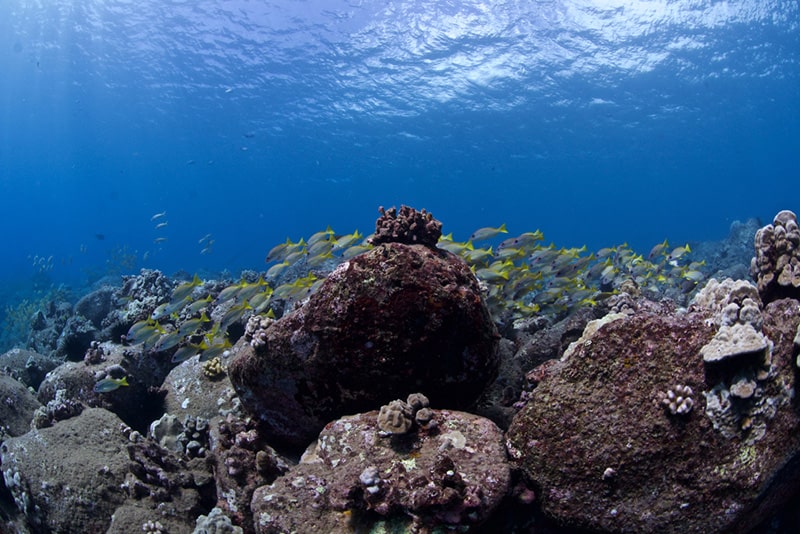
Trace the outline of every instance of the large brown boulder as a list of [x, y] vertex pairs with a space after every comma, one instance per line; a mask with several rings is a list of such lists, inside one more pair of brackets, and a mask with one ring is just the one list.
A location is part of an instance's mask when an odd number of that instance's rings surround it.
[[304, 305], [266, 327], [254, 337], [247, 335], [233, 348], [234, 356], [229, 367], [231, 381], [242, 399], [243, 405], [263, 422], [271, 439], [302, 447], [312, 440], [327, 422], [346, 414], [364, 412], [415, 391], [426, 391], [436, 406], [458, 409], [470, 407], [498, 373], [497, 347], [499, 336], [481, 296], [478, 280], [458, 256], [429, 246], [387, 242], [338, 266]]
[[[561, 360], [542, 365], [537, 375], [542, 378], [525, 406], [516, 416], [507, 434], [508, 452], [530, 481], [545, 513], [564, 527], [611, 532], [747, 532], [799, 488], [800, 423], [793, 391], [796, 382], [791, 341], [798, 323], [797, 302], [788, 299], [769, 304], [758, 318], [758, 303], [747, 297], [736, 311], [737, 297], [733, 292], [722, 314], [697, 306], [685, 314], [642, 312], [591, 326]], [[754, 347], [752, 352], [731, 351], [726, 359], [703, 360], [701, 350], [718, 337], [721, 319], [738, 325], [751, 314], [770, 342], [768, 348]]]

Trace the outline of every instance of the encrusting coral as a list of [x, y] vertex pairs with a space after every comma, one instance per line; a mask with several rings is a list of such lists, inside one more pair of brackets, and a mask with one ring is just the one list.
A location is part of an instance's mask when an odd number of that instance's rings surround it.
[[785, 297], [796, 298], [800, 297], [800, 229], [795, 213], [788, 210], [783, 210], [776, 215], [772, 223], [758, 230], [755, 236], [755, 256], [751, 261], [751, 275], [756, 279], [759, 293], [764, 303]]

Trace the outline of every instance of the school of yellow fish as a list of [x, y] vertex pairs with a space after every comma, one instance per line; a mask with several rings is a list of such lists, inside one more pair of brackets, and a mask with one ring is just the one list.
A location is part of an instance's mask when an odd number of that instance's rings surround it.
[[[558, 319], [581, 307], [596, 306], [598, 302], [618, 292], [621, 285], [632, 282], [645, 295], [656, 298], [670, 290], [688, 294], [705, 276], [702, 271], [705, 262], [690, 261], [690, 245], [671, 247], [666, 240], [654, 246], [646, 257], [637, 253], [626, 244], [590, 252], [585, 248], [557, 248], [554, 244], [544, 245], [544, 235], [538, 230], [509, 237], [506, 226], [478, 228], [466, 241], [455, 241], [451, 234], [442, 236], [437, 246], [463, 258], [482, 285], [488, 307], [496, 320], [505, 322], [537, 314]], [[368, 238], [357, 230], [350, 234], [338, 234], [329, 228], [297, 241], [289, 239], [269, 250], [265, 260], [271, 266], [255, 280], [241, 279], [213, 295], [198, 276], [175, 287], [169, 301], [159, 305], [148, 318], [134, 324], [127, 334], [127, 342], [143, 345], [144, 350], [155, 352], [174, 351], [171, 361], [178, 363], [199, 354], [202, 362], [220, 355], [231, 346], [229, 328], [237, 323], [241, 324], [252, 315], [263, 314], [272, 317], [312, 294], [337, 264], [372, 248]]]

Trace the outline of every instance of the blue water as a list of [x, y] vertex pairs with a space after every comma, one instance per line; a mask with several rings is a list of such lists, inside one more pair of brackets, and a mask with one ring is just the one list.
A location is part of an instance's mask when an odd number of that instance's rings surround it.
[[[332, 226], [338, 232], [373, 231], [378, 206], [406, 204], [431, 210], [456, 239], [465, 239], [477, 227], [506, 223], [513, 234], [541, 228], [548, 242], [594, 249], [627, 241], [642, 252], [666, 238], [673, 242], [724, 238], [732, 221], [756, 216], [767, 222], [781, 208], [800, 210], [800, 9], [797, 2], [754, 0], [730, 1], [444, 1], [2, 0], [0, 6], [0, 222], [4, 235], [0, 277], [7, 292], [33, 278], [79, 285], [126, 253], [141, 267], [206, 272], [264, 267], [263, 257], [272, 245]], [[200, 238], [210, 233], [215, 241], [211, 253], [201, 254]]]

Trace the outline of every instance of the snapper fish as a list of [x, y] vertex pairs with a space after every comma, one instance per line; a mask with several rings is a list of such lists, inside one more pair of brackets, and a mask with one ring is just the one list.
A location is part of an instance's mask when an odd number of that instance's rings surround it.
[[472, 242], [485, 240], [490, 239], [502, 233], [509, 233], [504, 222], [500, 227], [495, 228], [491, 227], [487, 227], [481, 228], [475, 231], [470, 237], [468, 241]]
[[124, 377], [120, 379], [110, 378], [106, 378], [101, 380], [96, 383], [93, 389], [94, 393], [106, 393], [114, 391], [121, 387], [130, 385], [127, 381], [127, 377]]

